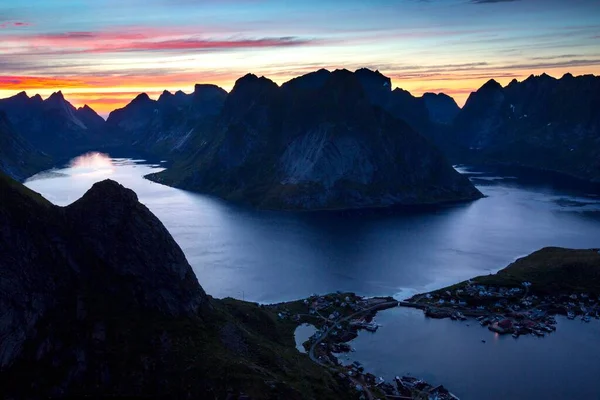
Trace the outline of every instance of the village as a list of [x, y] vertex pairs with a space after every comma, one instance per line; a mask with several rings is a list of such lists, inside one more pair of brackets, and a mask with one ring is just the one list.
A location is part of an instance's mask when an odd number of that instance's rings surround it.
[[583, 322], [588, 322], [593, 318], [600, 319], [600, 297], [584, 293], [547, 295], [535, 294], [530, 282], [523, 282], [520, 287], [508, 287], [479, 284], [471, 281], [448, 288], [415, 296], [405, 301], [399, 301], [391, 297], [366, 298], [350, 293], [337, 293], [326, 295], [315, 295], [303, 300], [277, 305], [277, 318], [299, 324], [308, 324], [314, 326], [315, 332], [303, 345], [310, 358], [315, 362], [335, 372], [335, 376], [353, 387], [361, 394], [359, 398], [370, 399], [379, 398], [457, 400], [456, 396], [442, 386], [435, 386], [411, 376], [395, 377], [391, 383], [366, 372], [360, 363], [356, 361], [348, 365], [341, 363], [339, 358], [341, 354], [353, 351], [349, 342], [356, 338], [361, 330], [376, 332], [379, 326], [372, 320], [378, 311], [399, 306], [421, 309], [428, 318], [448, 318], [459, 321], [474, 321], [498, 334], [511, 334], [516, 338], [522, 335], [533, 335], [542, 337], [555, 331], [557, 322], [554, 315], [563, 315], [572, 320], [579, 319]]
[[600, 297], [593, 296], [586, 293], [576, 293], [549, 295], [535, 295], [530, 282], [523, 282], [521, 287], [507, 287], [477, 284], [470, 281], [452, 288], [416, 296], [410, 299], [405, 305], [423, 309], [427, 316], [433, 318], [450, 318], [454, 320], [466, 320], [467, 316], [476, 318], [479, 324], [486, 327], [491, 331], [501, 334], [512, 334], [516, 339], [521, 335], [531, 334], [540, 337], [556, 331], [556, 320], [554, 316], [558, 314], [565, 315], [569, 320], [579, 319], [583, 322], [589, 322], [593, 318], [600, 319]]
[[323, 296], [315, 295], [299, 302], [287, 303], [278, 307], [277, 317], [283, 320], [289, 319], [297, 323], [306, 323], [314, 326], [316, 331], [303, 346], [313, 361], [335, 372], [337, 378], [351, 386], [358, 392], [361, 399], [385, 398], [412, 399], [459, 400], [442, 386], [434, 386], [422, 380], [410, 376], [396, 377], [390, 383], [365, 371], [361, 364], [356, 361], [349, 365], [343, 365], [337, 357], [343, 353], [351, 352], [353, 348], [347, 343], [358, 336], [360, 329], [375, 333], [379, 326], [372, 320], [377, 311], [399, 306], [399, 302], [391, 297], [381, 298], [364, 298], [351, 293], [337, 293]]

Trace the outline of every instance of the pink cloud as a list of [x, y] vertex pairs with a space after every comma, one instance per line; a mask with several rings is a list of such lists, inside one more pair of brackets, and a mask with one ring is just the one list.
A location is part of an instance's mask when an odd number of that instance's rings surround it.
[[20, 49], [29, 48], [28, 54], [65, 54], [122, 52], [137, 51], [203, 50], [213, 50], [284, 47], [299, 46], [316, 43], [314, 39], [306, 39], [295, 37], [268, 37], [258, 38], [226, 37], [222, 35], [218, 37], [199, 34], [197, 28], [193, 30], [188, 28], [157, 29], [136, 27], [123, 29], [114, 31], [112, 30], [96, 32], [88, 31], [75, 31], [59, 33], [25, 34], [4, 35], [5, 43], [18, 43]]
[[282, 47], [298, 46], [310, 43], [312, 41], [288, 37], [280, 38], [240, 39], [224, 40], [184, 39], [160, 41], [142, 41], [110, 45], [99, 46], [89, 49], [89, 52], [101, 53], [106, 52], [143, 51], [187, 50], [205, 50], [228, 49], [257, 48]]
[[0, 29], [4, 28], [19, 27], [23, 27], [30, 26], [31, 24], [27, 22], [21, 21], [8, 21], [10, 22], [5, 22], [0, 24]]

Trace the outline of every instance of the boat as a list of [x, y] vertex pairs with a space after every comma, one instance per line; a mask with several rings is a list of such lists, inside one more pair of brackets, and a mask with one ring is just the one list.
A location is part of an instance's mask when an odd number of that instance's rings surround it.
[[591, 319], [589, 315], [584, 315], [586, 316], [582, 317], [582, 320], [585, 322], [590, 322]]
[[378, 325], [374, 323], [367, 323], [363, 325], [364, 329], [369, 330], [367, 331], [373, 332], [377, 331], [378, 327]]
[[572, 312], [570, 310], [567, 314], [567, 318], [571, 320], [573, 320], [575, 318], [575, 314]]
[[511, 335], [515, 338], [518, 338], [519, 336], [520, 335], [516, 332]]

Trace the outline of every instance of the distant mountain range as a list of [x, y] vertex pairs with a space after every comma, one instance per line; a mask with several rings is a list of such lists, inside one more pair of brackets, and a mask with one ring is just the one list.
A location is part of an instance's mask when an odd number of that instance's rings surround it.
[[[58, 92], [43, 101], [40, 96], [29, 97], [24, 93], [0, 101], [0, 111], [4, 111], [13, 133], [22, 138], [30, 147], [58, 159], [71, 157], [88, 150], [131, 152], [168, 159], [174, 163], [172, 169], [150, 178], [164, 183], [273, 208], [316, 208], [357, 207], [434, 202], [478, 197], [471, 187], [455, 176], [433, 145], [452, 163], [513, 165], [554, 171], [591, 181], [600, 181], [600, 78], [592, 75], [574, 77], [568, 74], [557, 80], [546, 75], [532, 76], [522, 82], [513, 81], [504, 88], [492, 79], [471, 95], [462, 109], [448, 95], [427, 93], [417, 98], [401, 88], [393, 89], [391, 80], [377, 71], [361, 69], [355, 72], [318, 70], [278, 86], [270, 80], [249, 75], [239, 80], [230, 94], [215, 85], [196, 85], [193, 94], [163, 92], [157, 101], [142, 93], [123, 108], [113, 111], [105, 121], [88, 106], [76, 109]], [[3, 168], [6, 172], [15, 158], [4, 151]]]
[[466, 178], [457, 173], [447, 162], [439, 151], [407, 124], [376, 105], [361, 83], [360, 74], [342, 70], [333, 72], [321, 71], [291, 80], [280, 87], [270, 80], [249, 74], [237, 81], [226, 101], [205, 147], [190, 158], [175, 165], [163, 173], [152, 175], [150, 179], [188, 189], [212, 193], [231, 200], [247, 202], [259, 207], [282, 209], [321, 209], [378, 207], [398, 204], [409, 205], [476, 199], [481, 195]]
[[194, 92], [188, 95], [180, 91], [173, 94], [165, 90], [157, 101], [151, 99], [145, 94], [141, 94], [125, 107], [111, 112], [107, 120], [106, 127], [115, 135], [121, 138], [123, 144], [151, 154], [156, 154], [162, 157], [176, 157], [198, 143], [193, 141], [203, 134], [220, 112], [227, 96], [226, 91], [214, 85], [196, 85]]
[[29, 97], [24, 91], [12, 97], [0, 100], [0, 111], [4, 112], [16, 130], [37, 149], [55, 157], [69, 157], [78, 152], [82, 152], [106, 145], [108, 141], [104, 131], [104, 120], [88, 106], [77, 109], [70, 104], [59, 90], [43, 101], [39, 95]]
[[559, 80], [544, 74], [540, 76], [531, 76], [522, 82], [513, 81], [504, 88], [492, 79], [470, 96], [454, 122], [451, 136], [448, 141], [454, 147], [448, 147], [447, 152], [453, 160], [465, 162], [507, 164], [561, 172], [586, 180], [600, 182], [600, 77], [589, 75], [574, 77], [568, 73]]

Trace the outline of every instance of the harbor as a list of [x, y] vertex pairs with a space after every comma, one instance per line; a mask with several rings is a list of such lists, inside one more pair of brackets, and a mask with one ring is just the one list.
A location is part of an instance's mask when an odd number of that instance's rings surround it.
[[[424, 380], [433, 385], [443, 385], [462, 400], [546, 399], [596, 398], [600, 392], [600, 385], [596, 379], [600, 371], [600, 366], [597, 361], [600, 350], [600, 322], [594, 319], [589, 323], [568, 320], [565, 316], [557, 315], [557, 331], [542, 338], [534, 335], [525, 335], [516, 340], [509, 334], [504, 335], [489, 331], [471, 318], [463, 322], [425, 317], [421, 310], [407, 307], [399, 307], [379, 312], [375, 318], [379, 327], [376, 333], [361, 330], [357, 338], [348, 343], [353, 351], [337, 356], [347, 366], [358, 360], [365, 370], [392, 383], [396, 376], [409, 376]], [[552, 379], [559, 375], [562, 379]]]
[[[430, 352], [444, 342], [461, 343], [459, 348], [466, 353], [481, 354], [477, 348], [487, 349], [482, 354], [496, 354], [500, 366], [504, 357], [518, 357], [533, 351], [531, 357], [551, 357], [561, 351], [544, 350], [543, 356], [537, 352], [538, 339], [551, 334], [559, 337], [550, 341], [552, 348], [565, 349], [564, 336], [594, 335], [600, 326], [595, 317], [597, 298], [581, 293], [577, 295], [577, 304], [571, 295], [552, 298], [531, 294], [525, 285], [522, 290], [482, 287], [473, 284], [471, 289], [453, 288], [454, 292], [446, 290], [416, 296], [406, 301], [398, 301], [392, 298], [365, 298], [352, 294], [338, 293], [324, 296], [314, 295], [305, 300], [277, 305], [277, 318], [298, 324], [310, 324], [313, 334], [302, 345], [304, 351], [317, 363], [335, 372], [337, 378], [355, 389], [359, 397], [364, 399], [405, 398], [457, 399], [463, 391], [471, 392], [472, 388], [461, 388], [465, 377], [456, 377], [454, 368], [447, 369], [448, 378], [430, 372], [449, 362], [447, 350], [456, 346], [441, 348], [435, 353]], [[414, 338], [418, 343], [428, 335], [439, 336], [435, 346], [428, 348], [393, 342], [405, 336]], [[414, 359], [423, 359], [424, 355], [432, 353], [425, 369], [410, 366]], [[401, 324], [390, 333], [391, 328], [409, 316], [413, 326]], [[512, 387], [502, 387], [494, 398], [502, 398], [499, 393], [511, 393]], [[503, 338], [516, 344], [507, 353], [499, 350], [509, 344]], [[587, 354], [583, 352], [575, 364], [589, 362]], [[483, 366], [463, 363], [460, 368], [473, 368], [475, 372]], [[495, 363], [487, 363], [482, 359], [486, 369], [497, 370]], [[532, 339], [513, 340], [511, 337], [527, 336]], [[491, 338], [482, 333], [482, 327], [492, 333]], [[470, 297], [476, 298], [485, 297], [485, 302], [473, 301]], [[576, 347], [567, 352], [578, 354], [581, 349]], [[504, 374], [511, 375], [512, 368], [502, 370]], [[589, 323], [583, 318], [587, 315], [593, 315]], [[591, 330], [582, 330], [577, 326], [589, 326]], [[577, 321], [572, 321], [569, 312], [573, 312]], [[575, 394], [584, 387], [571, 389]], [[557, 335], [557, 328], [567, 331]], [[563, 385], [556, 388], [557, 393], [564, 389]], [[364, 343], [368, 344], [368, 352], [364, 352]], [[515, 359], [512, 363], [530, 361]], [[579, 306], [577, 313], [574, 309], [574, 304]], [[518, 304], [526, 306], [515, 309]]]
[[375, 334], [380, 326], [373, 320], [378, 311], [399, 307], [399, 302], [391, 297], [381, 298], [365, 298], [351, 294], [337, 293], [323, 296], [315, 295], [301, 301], [276, 305], [277, 317], [282, 320], [289, 320], [300, 325], [295, 329], [306, 332], [307, 328], [315, 331], [303, 345], [305, 350], [313, 361], [332, 371], [338, 379], [354, 388], [359, 399], [419, 399], [458, 400], [458, 398], [442, 385], [432, 385], [424, 380], [410, 376], [397, 376], [388, 381], [369, 372], [358, 361], [345, 365], [340, 359], [345, 354], [353, 351], [349, 342], [358, 337], [360, 330]]

